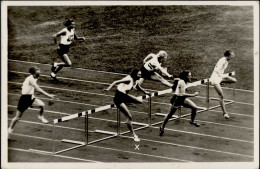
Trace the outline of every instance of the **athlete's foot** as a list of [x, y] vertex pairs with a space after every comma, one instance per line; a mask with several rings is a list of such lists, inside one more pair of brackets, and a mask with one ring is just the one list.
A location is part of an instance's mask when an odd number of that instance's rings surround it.
[[55, 71], [57, 67], [57, 63], [55, 61], [52, 65], [51, 71], [54, 72]]
[[228, 114], [226, 113], [223, 114], [223, 115], [225, 119], [229, 119], [230, 118]]
[[159, 135], [162, 136], [163, 136], [164, 132], [164, 130], [161, 126], [160, 128], [160, 132]]
[[134, 135], [133, 139], [135, 140], [133, 141], [140, 142], [140, 140], [137, 135]]
[[13, 132], [13, 128], [12, 130], [9, 126], [8, 131], [8, 139], [11, 139], [11, 135]]
[[200, 126], [200, 124], [190, 121], [190, 124], [195, 126], [198, 127]]
[[52, 72], [50, 75], [50, 76], [55, 82], [59, 82], [59, 81], [56, 76], [56, 74]]
[[41, 123], [45, 123], [45, 124], [49, 122], [50, 121], [46, 120], [43, 116], [38, 116], [38, 118], [43, 122]]

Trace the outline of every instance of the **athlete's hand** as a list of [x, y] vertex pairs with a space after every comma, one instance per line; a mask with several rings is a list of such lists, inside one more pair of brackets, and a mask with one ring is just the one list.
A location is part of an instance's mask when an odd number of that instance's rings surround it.
[[49, 94], [49, 97], [52, 99], [56, 98], [55, 97], [55, 95], [51, 94]]
[[199, 92], [195, 92], [194, 95], [197, 96], [199, 95]]
[[85, 41], [85, 37], [82, 37], [82, 40]]

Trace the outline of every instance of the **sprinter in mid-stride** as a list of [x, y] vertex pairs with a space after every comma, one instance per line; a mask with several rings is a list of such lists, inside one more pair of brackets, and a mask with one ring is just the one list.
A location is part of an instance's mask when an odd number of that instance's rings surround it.
[[191, 117], [190, 124], [195, 126], [197, 127], [201, 126], [199, 124], [195, 122], [195, 118], [197, 113], [197, 109], [207, 109], [203, 107], [198, 107], [195, 103], [188, 98], [189, 97], [194, 97], [198, 95], [198, 92], [191, 94], [186, 93], [186, 89], [188, 85], [188, 84], [191, 80], [191, 72], [187, 70], [185, 70], [179, 74], [179, 77], [174, 79], [173, 86], [172, 88], [175, 92], [170, 102], [171, 104], [170, 112], [166, 115], [162, 124], [160, 127], [160, 131], [158, 135], [163, 136], [164, 132], [164, 129], [168, 121], [174, 114], [180, 105], [181, 106], [186, 107], [191, 109]]
[[51, 71], [52, 71], [50, 76], [56, 81], [58, 81], [56, 74], [64, 67], [69, 67], [73, 64], [72, 63], [68, 55], [69, 49], [74, 39], [75, 40], [83, 41], [86, 39], [83, 37], [79, 37], [76, 35], [75, 28], [75, 24], [74, 20], [70, 19], [69, 19], [65, 21], [64, 24], [66, 27], [59, 32], [53, 35], [55, 45], [56, 43], [57, 45], [57, 38], [60, 37], [60, 41], [58, 45], [57, 52], [58, 54], [61, 58], [62, 62], [54, 62], [52, 66]]
[[23, 83], [22, 88], [22, 94], [18, 103], [17, 112], [16, 110], [16, 115], [11, 121], [10, 127], [8, 129], [8, 138], [10, 138], [10, 135], [13, 131], [15, 124], [19, 121], [22, 116], [23, 112], [29, 108], [30, 107], [35, 107], [40, 109], [38, 119], [43, 123], [48, 123], [48, 120], [45, 119], [43, 115], [44, 110], [44, 106], [45, 106], [44, 102], [34, 96], [34, 91], [35, 89], [45, 95], [53, 99], [55, 95], [50, 94], [46, 92], [38, 86], [37, 81], [40, 75], [40, 69], [39, 69], [36, 67], [32, 67], [28, 70], [31, 75], [27, 77]]

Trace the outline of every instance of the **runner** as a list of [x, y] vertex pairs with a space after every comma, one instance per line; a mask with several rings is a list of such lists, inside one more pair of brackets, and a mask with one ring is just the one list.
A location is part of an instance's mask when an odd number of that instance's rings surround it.
[[[44, 109], [45, 104], [39, 99], [34, 96], [34, 91], [35, 89], [45, 95], [53, 99], [55, 95], [49, 94], [39, 87], [37, 83], [36, 83], [40, 75], [40, 71], [37, 67], [33, 67], [29, 69], [29, 72], [31, 75], [27, 77], [23, 83], [22, 88], [22, 94], [18, 103], [17, 112], [16, 110], [16, 115], [12, 120], [9, 128], [8, 129], [8, 134], [12, 133], [15, 125], [20, 119], [22, 116], [23, 112], [29, 108], [30, 107], [36, 107], [40, 109], [39, 115], [38, 118], [44, 123], [48, 123], [48, 120], [45, 119], [43, 115]], [[9, 134], [8, 137], [10, 137]]]
[[229, 62], [235, 55], [233, 51], [229, 50], [228, 50], [224, 53], [224, 57], [223, 57], [220, 59], [218, 61], [211, 76], [211, 83], [214, 87], [219, 96], [220, 100], [220, 104], [223, 112], [223, 117], [224, 115], [225, 119], [229, 119], [230, 118], [225, 108], [223, 92], [221, 87], [220, 83], [224, 82], [225, 83], [236, 83], [237, 81], [234, 77], [228, 76], [224, 76], [224, 72], [227, 67]]
[[190, 124], [195, 126], [197, 127], [201, 126], [199, 124], [194, 122], [196, 115], [197, 109], [204, 109], [206, 108], [199, 107], [192, 101], [186, 97], [194, 97], [198, 95], [198, 92], [193, 93], [195, 94], [190, 94], [186, 93], [186, 89], [191, 79], [191, 74], [189, 71], [185, 70], [179, 74], [179, 78], [175, 78], [173, 84], [173, 91], [175, 91], [174, 95], [171, 100], [170, 102], [172, 106], [171, 107], [170, 112], [166, 115], [162, 124], [160, 127], [160, 131], [159, 135], [162, 136], [163, 136], [164, 132], [164, 129], [168, 121], [174, 114], [180, 105], [181, 106], [186, 107], [191, 109], [191, 119]]
[[68, 19], [68, 20], [64, 22], [64, 24], [66, 27], [59, 32], [53, 35], [54, 39], [54, 43], [57, 44], [57, 38], [60, 37], [60, 40], [57, 51], [58, 55], [61, 57], [62, 61], [61, 63], [54, 62], [52, 67], [51, 70], [52, 72], [50, 76], [56, 81], [58, 81], [56, 74], [64, 67], [69, 67], [73, 64], [72, 63], [68, 55], [69, 49], [74, 39], [75, 40], [80, 40], [84, 41], [86, 39], [83, 37], [78, 37], [75, 32], [75, 24], [74, 20], [70, 19]]
[[133, 134], [134, 140], [135, 141], [139, 142], [140, 140], [134, 131], [132, 124], [132, 116], [129, 111], [126, 105], [126, 103], [141, 103], [143, 102], [142, 99], [129, 94], [127, 93], [135, 87], [136, 89], [141, 91], [149, 95], [150, 93], [142, 89], [136, 82], [141, 77], [141, 73], [138, 69], [134, 69], [131, 73], [132, 74], [128, 75], [122, 79], [117, 81], [115, 81], [104, 91], [109, 91], [113, 86], [118, 84], [114, 99], [114, 102], [118, 109], [124, 114], [127, 119], [127, 126], [131, 133]]
[[174, 77], [168, 73], [165, 69], [161, 67], [161, 64], [163, 60], [166, 60], [168, 55], [167, 54], [165, 51], [159, 51], [156, 55], [151, 53], [151, 54], [148, 55], [143, 61], [144, 64], [141, 69], [141, 74], [142, 76], [138, 82], [140, 86], [143, 83], [144, 79], [149, 79], [157, 81], [159, 81], [163, 84], [169, 87], [170, 87], [174, 86], [166, 80], [160, 75], [155, 71], [158, 70], [159, 70], [164, 74], [168, 76], [168, 78]]

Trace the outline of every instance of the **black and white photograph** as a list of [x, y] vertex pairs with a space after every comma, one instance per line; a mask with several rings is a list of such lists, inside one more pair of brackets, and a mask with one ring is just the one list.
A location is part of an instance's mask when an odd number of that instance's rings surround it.
[[255, 1], [1, 1], [1, 169], [50, 169], [63, 168], [76, 169], [80, 168], [107, 169], [123, 168], [128, 169], [146, 168], [153, 169], [219, 168], [240, 169], [259, 169], [259, 2]]

